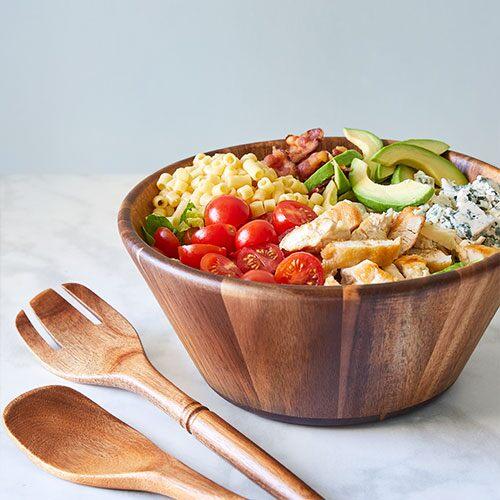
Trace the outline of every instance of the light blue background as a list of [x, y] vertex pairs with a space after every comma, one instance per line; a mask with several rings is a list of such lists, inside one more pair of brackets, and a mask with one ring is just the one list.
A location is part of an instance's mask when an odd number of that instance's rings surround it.
[[1, 0], [0, 23], [0, 172], [150, 172], [162, 165], [201, 150], [274, 137], [320, 125], [330, 134], [339, 134], [343, 126], [366, 128], [388, 138], [431, 137], [447, 140], [454, 148], [496, 164], [500, 157], [500, 28], [500, 1], [306, 1], [281, 2], [265, 1], [81, 1]]

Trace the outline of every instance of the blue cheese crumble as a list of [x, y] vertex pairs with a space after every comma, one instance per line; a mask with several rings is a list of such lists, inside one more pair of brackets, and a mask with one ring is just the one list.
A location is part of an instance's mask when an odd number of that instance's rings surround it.
[[[443, 228], [455, 230], [462, 239], [472, 240], [480, 237], [484, 239], [483, 244], [491, 246], [500, 246], [500, 190], [498, 184], [479, 175], [473, 182], [463, 186], [459, 186], [442, 178], [442, 190], [429, 201], [430, 206], [426, 212], [426, 221], [440, 226]], [[418, 174], [418, 171], [415, 175], [415, 181]]]

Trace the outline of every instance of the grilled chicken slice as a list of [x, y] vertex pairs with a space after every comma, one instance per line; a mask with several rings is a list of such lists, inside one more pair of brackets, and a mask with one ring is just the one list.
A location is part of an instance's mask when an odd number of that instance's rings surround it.
[[404, 255], [396, 259], [394, 263], [406, 279], [418, 278], [430, 275], [430, 272], [426, 264], [426, 261], [421, 257], [417, 255]]
[[383, 267], [383, 270], [390, 274], [394, 279], [394, 281], [398, 281], [403, 280], [405, 279], [403, 275], [400, 272], [394, 263], [392, 263], [387, 266]]
[[393, 239], [397, 237], [401, 237], [401, 247], [400, 254], [406, 253], [415, 243], [419, 235], [421, 229], [425, 221], [425, 217], [426, 216], [414, 213], [415, 209], [414, 207], [406, 207], [397, 215], [392, 224], [389, 234], [389, 238]]
[[383, 240], [388, 239], [388, 235], [393, 218], [393, 212], [386, 212], [381, 214], [375, 213], [370, 213], [353, 232], [351, 238], [353, 240], [365, 240], [369, 239], [378, 240]]
[[350, 230], [341, 222], [339, 222], [327, 216], [325, 212], [312, 221], [297, 227], [284, 236], [279, 245], [282, 250], [290, 252], [304, 250], [317, 253], [329, 243], [335, 240], [347, 240], [350, 236]]
[[456, 247], [460, 244], [462, 240], [458, 237], [455, 231], [451, 229], [446, 229], [434, 224], [426, 223], [422, 226], [420, 235], [434, 242], [450, 251], [455, 251]]
[[340, 286], [340, 283], [335, 279], [334, 275], [327, 275], [324, 282], [324, 286]]
[[461, 262], [468, 264], [485, 259], [485, 258], [500, 252], [499, 248], [463, 242], [463, 243], [457, 246], [456, 249], [457, 254]]
[[342, 284], [348, 285], [349, 284], [365, 284], [386, 283], [395, 281], [393, 276], [379, 267], [378, 265], [370, 260], [363, 260], [363, 261], [354, 266], [347, 268], [341, 270]]
[[336, 204], [332, 207], [325, 211], [322, 215], [344, 224], [349, 230], [351, 232], [359, 226], [363, 220], [364, 212], [359, 207], [360, 204], [345, 200]]
[[372, 261], [382, 267], [387, 266], [393, 262], [399, 254], [401, 246], [401, 241], [399, 237], [394, 240], [366, 240], [344, 241], [334, 241], [328, 244], [321, 252], [323, 259], [330, 260], [332, 267], [341, 268], [352, 267], [367, 259]]
[[445, 253], [441, 250], [437, 249], [421, 249], [413, 248], [409, 251], [411, 255], [417, 255], [421, 257], [425, 260], [427, 266], [431, 273], [439, 271], [453, 264], [452, 256]]

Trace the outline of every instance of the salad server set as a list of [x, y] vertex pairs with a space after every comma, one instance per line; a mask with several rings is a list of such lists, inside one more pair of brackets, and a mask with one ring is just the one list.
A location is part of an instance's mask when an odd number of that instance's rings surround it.
[[[160, 408], [207, 447], [224, 458], [253, 481], [277, 498], [322, 498], [318, 494], [276, 460], [221, 418], [183, 392], [156, 370], [146, 356], [137, 332], [123, 316], [89, 289], [81, 284], [72, 283], [62, 285], [80, 304], [91, 312], [101, 323], [94, 324], [51, 288], [31, 299], [30, 304], [36, 316], [61, 348], [53, 349], [37, 331], [23, 310], [17, 315], [16, 324], [19, 333], [33, 353], [49, 371], [70, 381], [119, 388], [140, 394]], [[8, 432], [36, 463], [55, 475], [79, 483], [112, 488], [151, 491], [179, 498], [241, 498], [235, 494], [219, 486], [160, 450], [143, 436], [73, 389], [58, 385], [34, 390], [20, 396], [8, 405], [4, 413], [4, 419]], [[55, 438], [44, 445], [36, 433]], [[81, 443], [91, 443], [97, 447], [96, 453]], [[144, 455], [138, 455], [138, 450], [144, 450]], [[61, 436], [65, 429], [71, 433]], [[101, 460], [90, 460], [98, 455]]]

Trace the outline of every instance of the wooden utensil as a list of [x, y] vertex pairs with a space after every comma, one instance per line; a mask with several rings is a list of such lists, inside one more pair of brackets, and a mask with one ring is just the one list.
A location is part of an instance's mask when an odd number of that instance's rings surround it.
[[230, 499], [239, 499], [243, 498], [216, 484], [160, 449], [144, 436], [74, 389], [62, 386], [45, 386], [22, 394], [8, 404], [4, 411], [4, 422], [10, 435], [34, 463], [53, 475], [76, 483], [106, 488], [147, 491], [179, 499], [217, 498]]
[[124, 317], [89, 289], [80, 284], [73, 283], [62, 286], [99, 319], [100, 324], [94, 324], [52, 289], [46, 290], [31, 300], [30, 304], [38, 318], [56, 342], [60, 345], [60, 349], [52, 349], [38, 333], [23, 310], [17, 315], [16, 324], [19, 332], [32, 351], [51, 372], [72, 381], [120, 388], [141, 394], [163, 410], [200, 441], [232, 464], [251, 479], [277, 498], [296, 499], [300, 498], [319, 499], [319, 495], [276, 460], [218, 416], [183, 392], [158, 372], [148, 360], [136, 331]]

